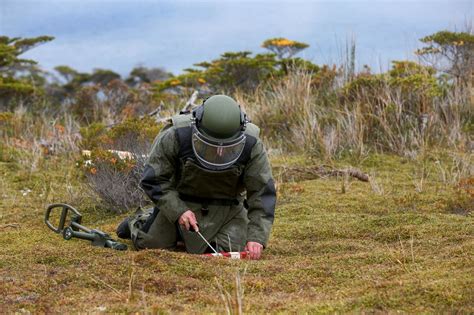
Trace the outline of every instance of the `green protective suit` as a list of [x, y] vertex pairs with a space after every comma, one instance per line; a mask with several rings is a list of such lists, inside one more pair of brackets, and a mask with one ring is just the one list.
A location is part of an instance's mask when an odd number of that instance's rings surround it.
[[164, 127], [153, 143], [150, 155], [146, 164], [141, 184], [144, 191], [155, 204], [154, 210], [139, 210], [129, 222], [133, 242], [136, 249], [153, 248], [174, 249], [179, 238], [183, 239], [187, 252], [199, 254], [208, 251], [208, 246], [196, 233], [187, 231], [179, 226], [177, 221], [185, 211], [191, 210], [195, 213], [201, 233], [206, 239], [225, 251], [242, 251], [248, 241], [258, 242], [266, 247], [273, 222], [276, 199], [276, 192], [268, 158], [262, 143], [258, 136], [259, 128], [249, 122], [245, 131], [246, 143], [242, 154], [235, 164], [229, 168], [219, 171], [206, 169], [198, 163], [191, 146], [191, 114], [174, 116], [171, 124]]

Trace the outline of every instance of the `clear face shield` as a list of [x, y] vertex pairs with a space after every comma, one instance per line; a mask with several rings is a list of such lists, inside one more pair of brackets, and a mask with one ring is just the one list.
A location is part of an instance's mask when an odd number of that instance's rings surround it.
[[209, 169], [216, 170], [221, 170], [229, 167], [236, 162], [242, 153], [246, 142], [246, 137], [244, 132], [235, 139], [225, 142], [219, 142], [209, 139], [204, 135], [193, 125], [192, 142], [193, 150], [197, 158], [202, 165]]

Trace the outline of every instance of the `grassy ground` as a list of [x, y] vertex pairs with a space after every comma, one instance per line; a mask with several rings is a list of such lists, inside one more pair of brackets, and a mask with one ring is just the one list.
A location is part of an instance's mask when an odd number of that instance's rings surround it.
[[373, 184], [337, 177], [286, 181], [280, 170], [288, 166], [317, 166], [319, 162], [300, 157], [274, 159], [275, 176], [278, 180], [279, 201], [271, 241], [261, 261], [237, 261], [205, 258], [182, 253], [157, 250], [119, 252], [90, 246], [86, 241], [65, 241], [47, 229], [42, 221], [46, 204], [53, 202], [69, 202], [83, 212], [85, 224], [111, 233], [124, 216], [99, 213], [89, 199], [83, 198], [74, 164], [54, 157], [40, 162], [37, 172], [4, 157], [0, 165], [0, 190], [2, 194], [0, 212], [0, 313], [17, 312], [176, 312], [199, 312], [212, 313], [238, 310], [238, 299], [242, 298], [242, 311], [251, 313], [278, 312], [437, 312], [474, 313], [474, 229], [472, 187], [457, 187], [456, 169], [430, 156], [418, 161], [383, 155], [373, 155], [362, 160], [337, 162], [337, 168], [351, 164], [374, 176]]

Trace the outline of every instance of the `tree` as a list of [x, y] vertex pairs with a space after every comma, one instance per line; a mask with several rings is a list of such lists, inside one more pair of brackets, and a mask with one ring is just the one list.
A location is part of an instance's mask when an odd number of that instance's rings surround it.
[[167, 72], [162, 68], [148, 68], [141, 66], [134, 68], [131, 72], [129, 76], [126, 80], [126, 83], [133, 87], [134, 87], [142, 83], [150, 83], [158, 81], [164, 81], [172, 77], [171, 73]]
[[284, 75], [288, 74], [289, 72], [293, 70], [297, 70], [303, 72], [314, 74], [318, 73], [320, 71], [320, 67], [317, 65], [307, 60], [297, 57], [295, 58], [287, 58], [281, 59], [278, 63]]
[[[33, 66], [38, 63], [33, 60], [20, 58], [19, 56], [29, 50], [41, 44], [51, 41], [55, 37], [45, 36], [41, 36], [33, 38], [20, 38], [18, 37], [12, 38], [5, 36], [0, 36], [0, 105], [7, 103], [12, 97], [29, 95], [40, 89], [35, 86], [35, 76], [25, 76], [24, 73], [33, 73], [37, 76], [40, 72], [38, 68]], [[37, 82], [42, 81], [37, 77]]]
[[63, 78], [65, 82], [62, 87], [67, 94], [73, 94], [78, 91], [82, 87], [88, 85], [95, 84], [103, 86], [107, 85], [114, 80], [120, 80], [121, 76], [117, 73], [111, 70], [105, 69], [94, 69], [92, 74], [80, 72], [68, 66], [62, 65], [54, 68], [57, 73]]
[[248, 90], [256, 88], [262, 81], [270, 77], [275, 71], [276, 60], [274, 54], [257, 54], [253, 58], [248, 50], [241, 52], [229, 52], [222, 54], [220, 59], [214, 60], [210, 63], [195, 64], [205, 69], [205, 80], [215, 87], [223, 91], [233, 91], [239, 88], [243, 90]]
[[59, 65], [61, 66], [57, 66], [53, 69], [67, 82], [65, 82], [66, 84], [69, 83], [77, 77], [79, 76], [79, 72], [72, 68], [68, 66], [64, 65]]
[[266, 40], [262, 43], [262, 47], [267, 49], [276, 54], [279, 59], [291, 58], [292, 57], [309, 46], [308, 44], [291, 40], [284, 38], [274, 38]]
[[93, 73], [90, 76], [90, 81], [96, 84], [100, 84], [100, 85], [104, 86], [111, 82], [111, 81], [116, 80], [121, 78], [121, 76], [115, 72], [111, 70], [105, 69], [94, 69]]
[[463, 84], [467, 84], [470, 80], [470, 77], [474, 70], [474, 36], [472, 33], [462, 32], [453, 32], [444, 30], [433, 34], [419, 40], [429, 46], [418, 49], [415, 53], [431, 64], [439, 70], [451, 75], [454, 79]]
[[71, 95], [78, 91], [84, 84], [91, 81], [91, 75], [87, 73], [83, 73], [76, 70], [68, 66], [64, 65], [61, 65], [54, 68], [54, 70], [66, 81], [61, 87], [65, 92], [65, 94], [69, 94]]
[[172, 88], [187, 87], [200, 88], [205, 85], [209, 87], [215, 92], [231, 92], [240, 89], [246, 91], [256, 88], [259, 84], [273, 75], [278, 74], [277, 61], [274, 54], [258, 54], [254, 56], [248, 51], [240, 52], [228, 52], [221, 55], [221, 57], [210, 62], [202, 62], [194, 65], [203, 69], [186, 69], [186, 73], [178, 76], [173, 77], [157, 85], [158, 92]]
[[0, 36], [0, 71], [3, 73], [12, 69], [18, 66], [28, 64], [36, 64], [37, 62], [33, 60], [27, 59], [22, 59], [18, 56], [33, 48], [39, 45], [50, 41], [54, 39], [54, 37], [46, 36], [41, 36], [33, 38], [25, 38], [23, 39], [18, 37], [12, 38], [5, 36]]

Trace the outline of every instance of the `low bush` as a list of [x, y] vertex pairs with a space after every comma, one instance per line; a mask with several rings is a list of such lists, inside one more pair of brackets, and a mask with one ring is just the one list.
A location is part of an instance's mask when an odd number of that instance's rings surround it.
[[162, 128], [151, 118], [146, 116], [142, 119], [136, 118], [127, 119], [120, 123], [108, 128], [101, 124], [97, 123], [81, 129], [81, 134], [83, 138], [81, 146], [84, 150], [84, 155], [79, 164], [84, 172], [85, 178], [91, 192], [98, 197], [107, 209], [113, 212], [122, 213], [129, 210], [147, 203], [147, 199], [140, 189], [139, 184], [150, 146], [154, 138]]

